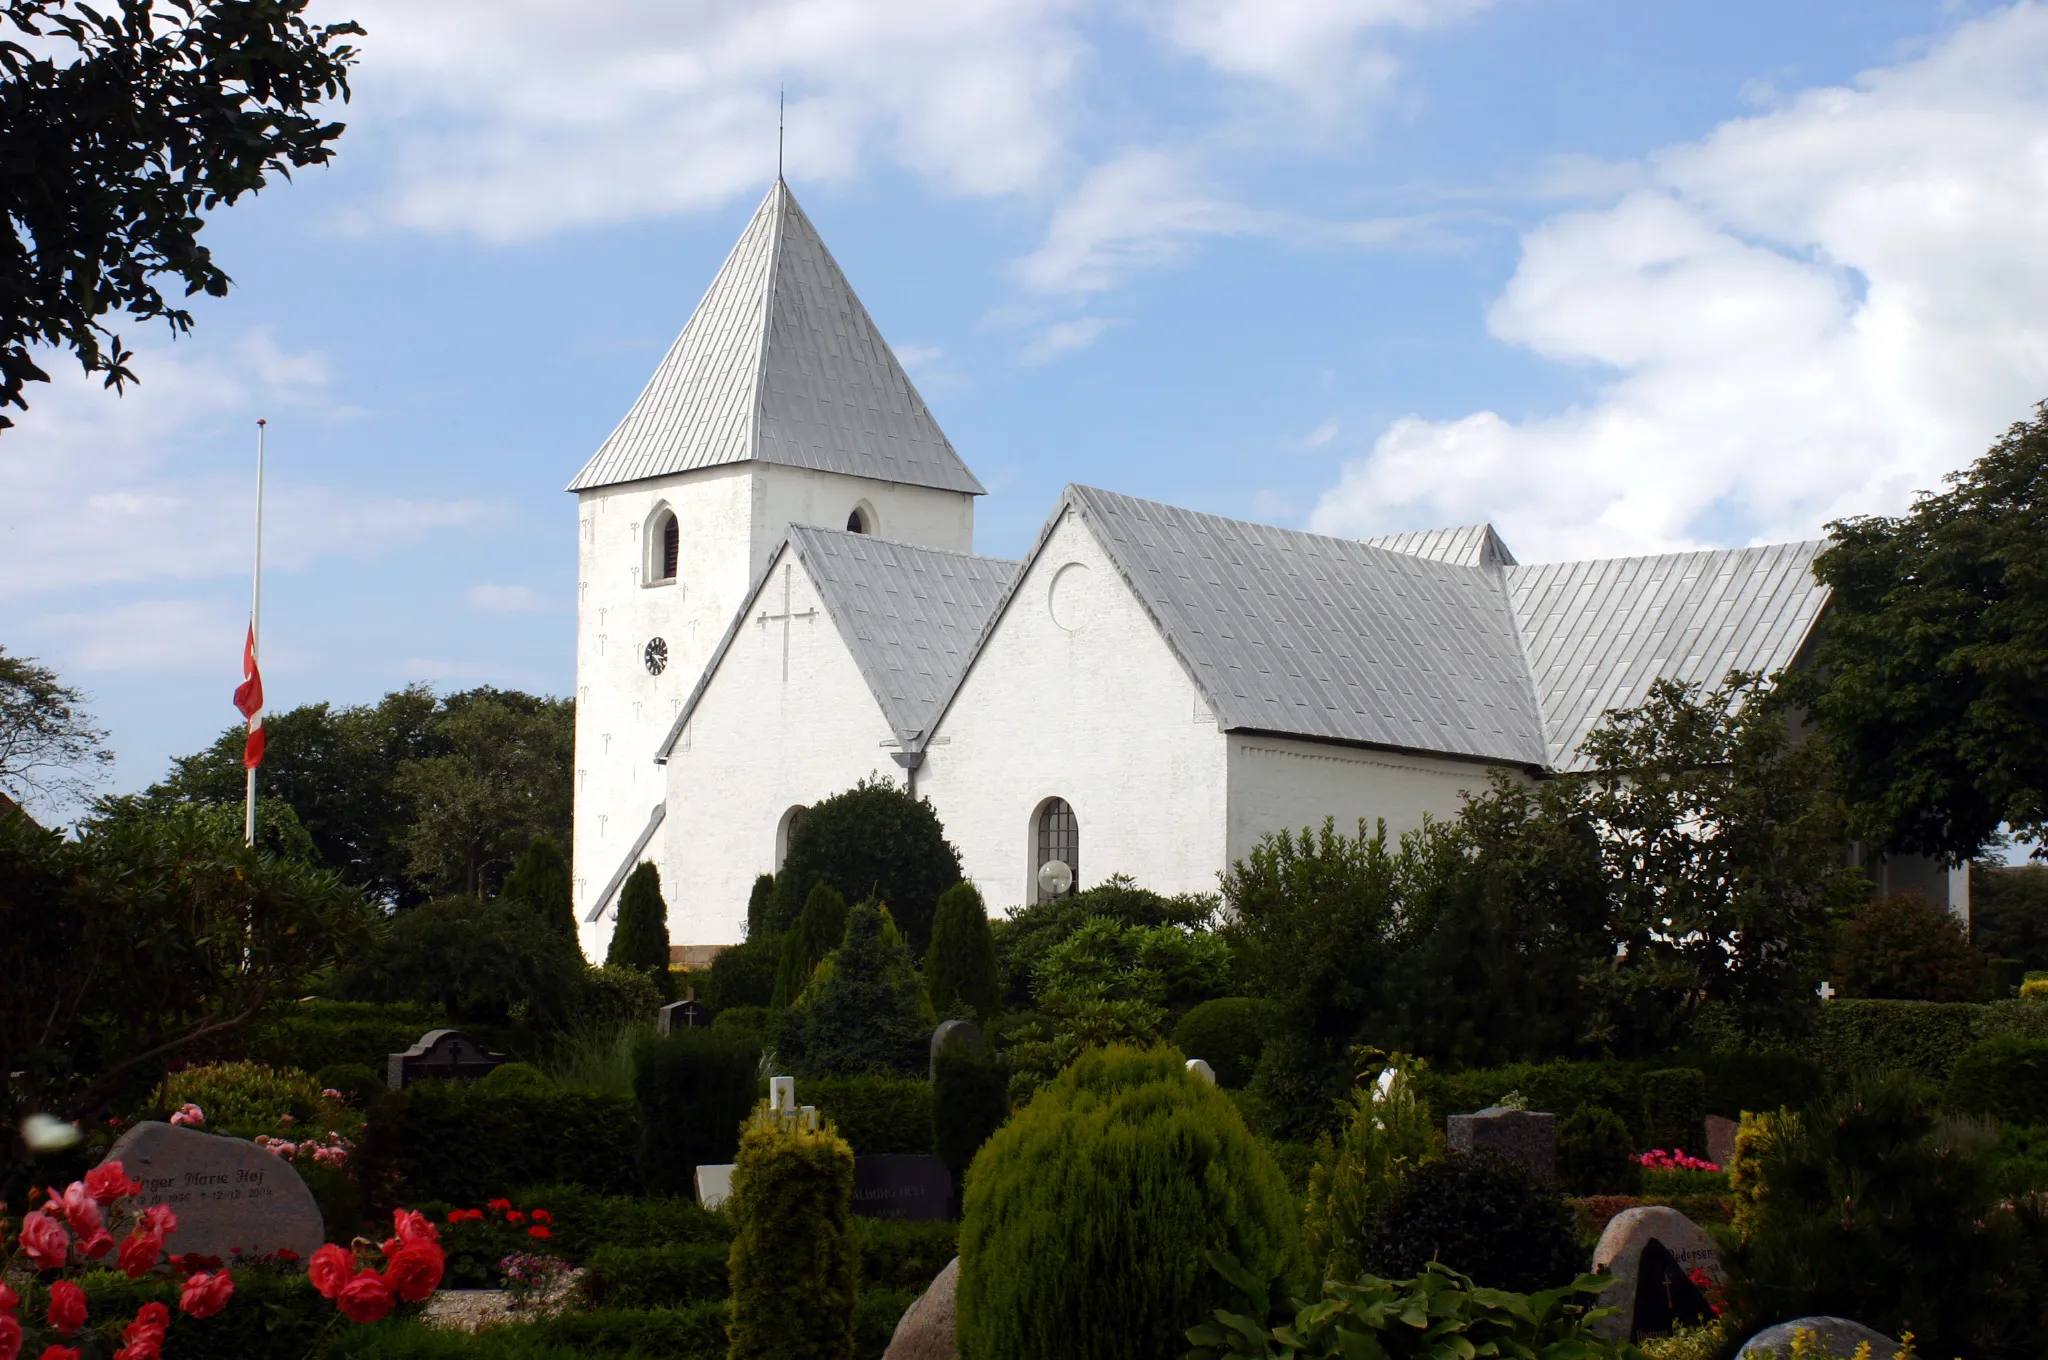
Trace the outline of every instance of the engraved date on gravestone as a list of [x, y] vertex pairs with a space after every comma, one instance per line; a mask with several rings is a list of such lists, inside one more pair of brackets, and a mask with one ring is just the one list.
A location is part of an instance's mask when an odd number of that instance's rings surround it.
[[324, 1224], [314, 1197], [297, 1171], [281, 1159], [245, 1140], [149, 1121], [128, 1130], [109, 1150], [107, 1159], [121, 1161], [127, 1174], [141, 1184], [139, 1207], [169, 1206], [178, 1216], [179, 1226], [166, 1242], [168, 1252], [231, 1259], [234, 1255], [265, 1256], [286, 1249], [307, 1260], [324, 1240]]

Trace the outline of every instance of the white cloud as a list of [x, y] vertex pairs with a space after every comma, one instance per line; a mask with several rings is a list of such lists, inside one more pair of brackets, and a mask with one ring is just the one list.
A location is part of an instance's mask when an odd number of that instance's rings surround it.
[[1447, 26], [1488, 7], [1492, 0], [1174, 0], [1156, 10], [1156, 21], [1172, 47], [1199, 57], [1222, 72], [1279, 87], [1321, 105], [1383, 92], [1398, 74], [1399, 63], [1383, 42], [1387, 32]]
[[1019, 353], [1019, 362], [1028, 366], [1046, 363], [1062, 354], [1091, 346], [1107, 328], [1115, 324], [1115, 319], [1090, 316], [1050, 324]]
[[1831, 516], [1893, 509], [1975, 455], [2048, 388], [2048, 8], [2024, 4], [1964, 26], [1921, 58], [1864, 75], [1853, 88], [1814, 89], [1647, 159], [1640, 184], [1604, 207], [1562, 214], [1527, 233], [1518, 270], [1487, 318], [1498, 339], [1602, 376], [1584, 405], [1516, 421], [1486, 410], [1453, 421], [1403, 417], [1322, 498], [1310, 521], [1320, 531], [1357, 534], [1398, 526], [1495, 520], [1523, 560], [1810, 536]]
[[66, 670], [93, 671], [146, 669], [153, 672], [217, 672], [225, 677], [223, 693], [239, 680], [244, 629], [247, 625], [246, 605], [212, 604], [178, 598], [129, 602], [100, 612], [47, 615], [37, 620], [37, 629], [67, 639], [64, 651]]
[[492, 613], [538, 613], [551, 612], [557, 607], [556, 602], [530, 587], [519, 585], [504, 585], [485, 583], [471, 587], [466, 597], [471, 605]]
[[[255, 408], [325, 416], [326, 367], [318, 354], [284, 352], [260, 331], [217, 358], [172, 347], [141, 352], [134, 366], [144, 380], [118, 396], [53, 357], [44, 362], [54, 379], [31, 394], [33, 406], [0, 441], [0, 595], [24, 595], [110, 583], [208, 578], [250, 570], [254, 478], [247, 474], [182, 476], [166, 469], [175, 449], [213, 439], [245, 440], [253, 465]], [[297, 568], [329, 553], [363, 557], [437, 529], [482, 523], [492, 512], [480, 502], [358, 497], [284, 476], [274, 456], [266, 489], [265, 566]]]
[[1314, 428], [1302, 441], [1304, 447], [1312, 449], [1321, 447], [1329, 443], [1342, 430], [1338, 421], [1326, 420]]

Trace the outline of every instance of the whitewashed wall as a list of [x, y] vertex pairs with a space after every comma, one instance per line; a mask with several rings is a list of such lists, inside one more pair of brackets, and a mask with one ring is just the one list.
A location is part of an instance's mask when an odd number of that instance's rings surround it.
[[785, 550], [774, 562], [760, 598], [770, 613], [781, 613], [785, 569], [794, 613], [816, 612], [789, 625], [787, 679], [783, 669], [784, 624], [752, 622], [742, 626], [665, 766], [669, 808], [660, 833], [670, 936], [674, 944], [730, 944], [743, 940], [747, 899], [756, 876], [776, 869], [777, 828], [790, 806], [809, 806], [875, 772], [903, 781], [883, 744], [892, 734], [801, 563]]
[[755, 561], [764, 561], [780, 544], [790, 523], [845, 530], [851, 510], [863, 506], [870, 526], [868, 532], [881, 538], [960, 553], [973, 552], [974, 496], [957, 492], [898, 484], [774, 464], [755, 464]]
[[1086, 527], [1070, 511], [1034, 563], [938, 729], [915, 785], [931, 799], [992, 912], [1007, 910], [1031, 901], [1029, 883], [1036, 870], [1034, 812], [1047, 797], [1063, 797], [1074, 807], [1079, 825], [1079, 869], [1083, 887], [1123, 872], [1157, 892], [1213, 891], [1225, 851], [1226, 744], [1196, 690]]

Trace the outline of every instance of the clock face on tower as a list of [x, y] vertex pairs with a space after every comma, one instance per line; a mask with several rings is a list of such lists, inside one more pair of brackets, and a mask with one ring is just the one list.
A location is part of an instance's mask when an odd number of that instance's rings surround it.
[[664, 639], [657, 637], [647, 643], [643, 654], [645, 666], [650, 674], [658, 676], [665, 670], [668, 659], [668, 649]]

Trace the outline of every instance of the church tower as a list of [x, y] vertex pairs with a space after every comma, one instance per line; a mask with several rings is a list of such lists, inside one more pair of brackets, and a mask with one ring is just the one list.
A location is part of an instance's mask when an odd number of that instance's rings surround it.
[[961, 553], [972, 552], [974, 499], [985, 490], [957, 455], [785, 183], [776, 181], [637, 401], [568, 487], [578, 499], [578, 604], [573, 865], [575, 898], [586, 951], [599, 957], [612, 929], [609, 907], [627, 873], [643, 858], [661, 863], [664, 780], [653, 755], [743, 599], [793, 524], [812, 524]]

